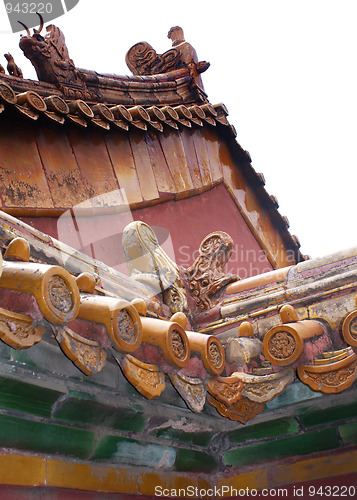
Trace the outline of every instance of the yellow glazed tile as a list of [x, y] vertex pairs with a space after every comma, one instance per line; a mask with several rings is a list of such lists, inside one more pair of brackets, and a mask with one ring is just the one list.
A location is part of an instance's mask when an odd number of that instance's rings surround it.
[[[147, 472], [142, 474], [142, 478], [140, 486], [140, 494], [145, 495], [153, 495], [165, 497], [166, 496], [175, 496], [182, 497], [187, 496], [188, 487], [193, 492], [197, 486], [196, 479], [183, 476], [177, 476], [173, 474]], [[192, 494], [189, 498], [195, 498]], [[182, 490], [180, 495], [178, 490]]]
[[[222, 477], [217, 479], [216, 486], [220, 491], [221, 496], [231, 497], [238, 496], [239, 491], [242, 490], [248, 491], [255, 490], [260, 490], [264, 489], [268, 487], [268, 477], [266, 469], [262, 469], [256, 471], [248, 472], [236, 475], [229, 477]], [[238, 493], [235, 492], [236, 489]]]
[[270, 487], [292, 484], [319, 479], [357, 472], [357, 450], [349, 452], [300, 461], [293, 464], [286, 465], [282, 465], [275, 467], [269, 472], [270, 482]]
[[45, 467], [45, 459], [43, 458], [20, 455], [0, 455], [0, 484], [24, 486], [31, 486], [44, 485], [46, 480]]
[[92, 491], [98, 491], [118, 493], [138, 493], [138, 479], [140, 476], [135, 472], [123, 469], [116, 469], [111, 467], [63, 462], [59, 460], [47, 459], [47, 485], [52, 486], [66, 488], [80, 489]]
[[202, 498], [208, 498], [212, 500], [212, 494], [211, 496], [212, 489], [214, 493], [215, 481], [213, 477], [211, 482], [205, 478], [199, 477], [197, 479], [197, 486], [199, 493], [199, 497]]

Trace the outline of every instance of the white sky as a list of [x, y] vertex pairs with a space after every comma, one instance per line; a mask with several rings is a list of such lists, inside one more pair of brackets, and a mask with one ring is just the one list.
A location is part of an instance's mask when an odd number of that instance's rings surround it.
[[[218, 2], [203, 0], [182, 0], [175, 2], [164, 0], [129, 1], [113, 0], [80, 0], [79, 4], [69, 13], [53, 21], [64, 32], [71, 57], [78, 67], [109, 73], [130, 74], [125, 62], [125, 54], [134, 43], [145, 40], [160, 54], [171, 47], [167, 32], [171, 26], [180, 25], [184, 30], [186, 40], [196, 48], [199, 59], [209, 61], [212, 65], [202, 78], [211, 103], [224, 102], [229, 112], [229, 121], [236, 127], [238, 143], [250, 152], [255, 170], [265, 175], [267, 191], [278, 198], [281, 213], [289, 218], [291, 233], [300, 237], [302, 253], [316, 257], [356, 245], [355, 216], [357, 150], [355, 146], [357, 131], [357, 0], [222, 0]], [[27, 78], [36, 78], [34, 71], [18, 47], [19, 34], [0, 34], [0, 41], [3, 52], [10, 51]], [[0, 30], [4, 27], [5, 14], [1, 14]], [[6, 60], [1, 56], [0, 61], [6, 67]]]

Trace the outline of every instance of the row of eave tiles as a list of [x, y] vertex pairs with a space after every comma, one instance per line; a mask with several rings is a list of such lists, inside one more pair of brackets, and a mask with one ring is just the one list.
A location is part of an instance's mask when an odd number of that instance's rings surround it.
[[4, 111], [5, 106], [13, 107], [21, 114], [30, 119], [36, 121], [41, 115], [58, 124], [62, 125], [67, 121], [81, 127], [87, 127], [89, 123], [101, 129], [108, 130], [113, 127], [128, 131], [129, 127], [146, 131], [150, 127], [162, 132], [165, 125], [177, 130], [180, 125], [187, 127], [202, 126], [207, 123], [215, 127], [217, 123], [225, 126], [231, 131], [232, 135], [237, 136], [234, 128], [228, 121], [226, 117], [229, 113], [223, 104], [213, 105], [206, 103], [200, 105], [194, 104], [190, 105], [166, 106], [159, 107], [153, 106], [146, 108], [139, 105], [128, 107], [123, 105], [107, 106], [103, 104], [88, 104], [82, 100], [66, 101], [56, 94], [45, 98], [33, 91], [16, 94], [12, 88], [2, 81], [0, 87], [0, 112]]
[[[129, 107], [122, 105], [107, 106], [101, 103], [90, 105], [81, 99], [66, 101], [56, 94], [48, 97], [42, 97], [34, 91], [28, 91], [16, 94], [10, 86], [4, 82], [0, 82], [0, 114], [4, 111], [6, 106], [12, 108], [30, 120], [35, 121], [41, 116], [62, 126], [66, 122], [85, 128], [91, 124], [98, 128], [108, 131], [112, 127], [126, 131], [130, 129], [137, 129], [145, 131], [151, 128], [163, 132], [165, 126], [178, 130], [179, 125], [190, 128], [194, 125], [201, 127], [206, 123], [212, 126], [223, 125], [232, 137], [237, 136], [234, 126], [227, 121], [228, 110], [222, 103], [214, 105], [209, 103], [171, 106], [153, 106], [145, 108], [139, 105]], [[267, 194], [263, 187], [265, 183], [263, 174], [257, 173], [252, 169], [255, 184], [264, 190], [262, 198], [267, 198], [270, 206], [277, 211], [278, 203], [275, 197]], [[278, 218], [283, 230], [287, 231], [289, 226], [288, 219], [279, 214]], [[246, 161], [251, 162], [250, 154], [239, 147], [240, 153], [244, 155]], [[296, 236], [292, 236], [292, 244], [298, 249], [300, 244]]]

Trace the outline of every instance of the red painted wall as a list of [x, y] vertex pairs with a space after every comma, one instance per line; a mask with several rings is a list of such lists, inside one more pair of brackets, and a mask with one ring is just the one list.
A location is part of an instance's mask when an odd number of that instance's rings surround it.
[[[295, 499], [321, 499], [330, 497], [347, 498], [352, 498], [348, 493], [353, 491], [353, 486], [357, 491], [357, 485], [356, 474], [349, 474], [341, 476], [316, 480], [292, 485], [278, 487], [265, 492], [256, 494], [256, 496], [250, 495], [241, 498], [259, 498], [274, 499], [278, 498]], [[116, 500], [157, 500], [160, 498], [176, 498], [174, 497], [142, 496], [118, 493], [114, 494], [45, 487], [25, 487], [0, 485], [0, 496], [1, 500]], [[207, 498], [215, 500], [223, 497], [215, 495]], [[228, 497], [224, 496], [225, 500], [234, 500], [238, 497]]]
[[[272, 267], [252, 234], [224, 185], [222, 184], [197, 196], [177, 201], [170, 201], [149, 207], [117, 214], [93, 217], [77, 217], [75, 223], [71, 217], [57, 219], [51, 218], [22, 218], [23, 221], [44, 232], [102, 261], [126, 274], [127, 270], [123, 255], [121, 241], [123, 228], [133, 220], [141, 220], [153, 227], [161, 245], [168, 254], [177, 264], [186, 268], [190, 266], [198, 254], [198, 249], [203, 238], [211, 232], [219, 230], [227, 232], [234, 240], [235, 246], [232, 256], [227, 266], [227, 272], [238, 274], [241, 279], [272, 270]], [[76, 231], [75, 224], [80, 231]]]

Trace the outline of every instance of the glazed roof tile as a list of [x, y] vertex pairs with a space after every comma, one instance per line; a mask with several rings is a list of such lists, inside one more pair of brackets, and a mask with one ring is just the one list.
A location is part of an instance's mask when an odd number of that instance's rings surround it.
[[[281, 233], [288, 247], [293, 248], [298, 260], [304, 259], [298, 250], [300, 245], [297, 238], [288, 232], [289, 222], [279, 213], [277, 201], [266, 192], [264, 177], [252, 168], [250, 155], [236, 141], [236, 131], [227, 119], [228, 111], [223, 103], [213, 105], [207, 102], [193, 104], [132, 106], [122, 104], [108, 105], [75, 99], [65, 99], [56, 93], [41, 95], [33, 90], [17, 92], [15, 86], [8, 83], [20, 79], [2, 76], [0, 82], [0, 123], [6, 116], [38, 124], [38, 144], [42, 159], [46, 164], [46, 155], [51, 153], [45, 149], [50, 140], [48, 133], [56, 144], [56, 158], [63, 156], [60, 172], [51, 170], [51, 161], [44, 167], [48, 184], [42, 186], [44, 179], [37, 179], [37, 173], [43, 170], [33, 165], [34, 172], [27, 183], [32, 185], [46, 201], [40, 205], [25, 188], [23, 195], [31, 196], [26, 202], [7, 199], [3, 192], [3, 208], [18, 216], [24, 206], [27, 211], [32, 207], [38, 215], [46, 210], [52, 210], [58, 207], [62, 210], [101, 192], [101, 186], [105, 183], [106, 191], [124, 187], [131, 207], [137, 207], [162, 201], [160, 193], [165, 193], [165, 200], [171, 195], [177, 199], [194, 195], [213, 187], [221, 182], [225, 183], [233, 198], [236, 198], [219, 159], [219, 152], [215, 146], [218, 134], [224, 136], [231, 153], [240, 163], [245, 177], [255, 191], [260, 203], [267, 209], [273, 223]], [[47, 121], [66, 129], [65, 135], [69, 138], [76, 160], [72, 166], [66, 153], [66, 139], [57, 140], [55, 129], [46, 129], [43, 125]], [[95, 155], [88, 156], [88, 142], [97, 143], [95, 130], [105, 133], [105, 143], [99, 144]], [[129, 133], [130, 141], [136, 142], [133, 150], [121, 134], [112, 134], [116, 130]], [[17, 137], [14, 145], [9, 138], [7, 146], [16, 151]], [[95, 163], [100, 160], [101, 172], [100, 177]], [[61, 184], [75, 187], [67, 190], [60, 189]], [[170, 131], [180, 131], [179, 141]], [[101, 156], [97, 151], [100, 147], [106, 148]], [[143, 142], [141, 132], [147, 132]], [[116, 146], [121, 143], [119, 156]], [[87, 129], [85, 134], [80, 133], [80, 129]], [[22, 140], [27, 142], [29, 137], [25, 135]], [[156, 139], [151, 140], [151, 131]], [[88, 169], [88, 162], [94, 164]], [[38, 156], [35, 150], [33, 157]], [[190, 162], [185, 160], [188, 155]]]

